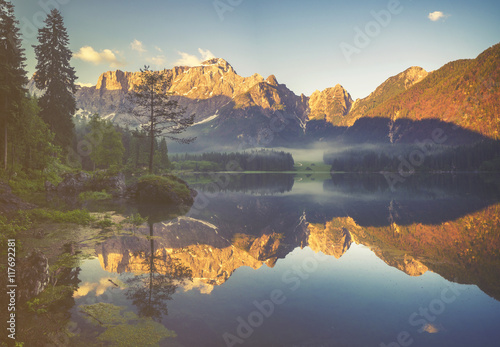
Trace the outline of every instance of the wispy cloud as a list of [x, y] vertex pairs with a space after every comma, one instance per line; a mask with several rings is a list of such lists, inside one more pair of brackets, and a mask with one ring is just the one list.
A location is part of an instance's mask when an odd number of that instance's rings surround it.
[[148, 63], [150, 63], [158, 67], [165, 67], [165, 66], [167, 62], [166, 57], [162, 55], [157, 55], [159, 56], [152, 57], [147, 59]]
[[174, 65], [179, 66], [190, 66], [199, 65], [204, 61], [211, 59], [216, 57], [208, 50], [204, 50], [200, 47], [198, 50], [200, 57], [195, 56], [185, 52], [178, 52], [178, 54], [182, 57], [176, 61]]
[[143, 46], [143, 43], [140, 41], [136, 39], [130, 44], [130, 47], [131, 49], [136, 51], [140, 53], [143, 53], [147, 51]]
[[91, 87], [95, 85], [91, 83], [87, 83], [77, 82], [75, 84], [81, 87]]
[[204, 50], [200, 48], [198, 50], [203, 60], [203, 61], [215, 58], [215, 56], [208, 50]]
[[110, 67], [119, 67], [125, 65], [124, 62], [120, 61], [116, 56], [114, 52], [109, 49], [105, 49], [100, 52], [96, 51], [90, 46], [85, 46], [80, 48], [80, 50], [76, 53], [74, 55], [75, 58], [98, 65], [104, 63], [109, 63]]
[[435, 11], [430, 13], [429, 13], [428, 17], [431, 21], [435, 22], [441, 20], [441, 19], [445, 19], [451, 15], [447, 14], [442, 13], [444, 12], [439, 11]]
[[155, 45], [155, 49], [159, 52], [163, 52], [163, 51], [160, 47], [156, 46]]

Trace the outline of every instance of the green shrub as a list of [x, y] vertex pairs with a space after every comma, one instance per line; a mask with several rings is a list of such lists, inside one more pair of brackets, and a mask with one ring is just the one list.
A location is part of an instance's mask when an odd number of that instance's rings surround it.
[[94, 191], [89, 191], [80, 193], [78, 197], [79, 200], [82, 201], [90, 200], [95, 201], [111, 199], [112, 195], [108, 193], [104, 190], [100, 191], [102, 192]]
[[87, 210], [78, 210], [66, 211], [66, 212], [54, 210], [42, 209], [35, 209], [31, 210], [25, 211], [20, 211], [18, 215], [24, 216], [31, 221], [41, 222], [48, 221], [58, 223], [72, 223], [82, 225], [87, 225], [95, 220], [90, 214]]
[[140, 178], [138, 182], [141, 183], [146, 183], [162, 188], [170, 189], [180, 196], [185, 196], [190, 195], [189, 189], [185, 182], [180, 179], [176, 177], [171, 175], [165, 176], [149, 175], [145, 175]]
[[94, 225], [100, 228], [106, 229], [104, 228], [109, 228], [115, 225], [115, 224], [111, 219], [109, 216], [105, 216], [104, 218], [95, 222]]
[[148, 220], [148, 218], [142, 218], [140, 214], [138, 213], [131, 215], [126, 218], [122, 221], [122, 224], [124, 224], [128, 223], [133, 225], [134, 226], [139, 226], [147, 222]]
[[45, 190], [44, 185], [45, 180], [41, 177], [34, 179], [29, 179], [25, 177], [21, 176], [17, 176], [8, 181], [9, 185], [12, 189], [13, 193], [21, 197], [29, 195], [35, 192], [42, 192]]

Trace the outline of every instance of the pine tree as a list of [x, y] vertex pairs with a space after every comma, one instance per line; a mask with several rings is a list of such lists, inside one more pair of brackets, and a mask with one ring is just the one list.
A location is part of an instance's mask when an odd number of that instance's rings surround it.
[[182, 143], [189, 143], [195, 140], [195, 138], [178, 138], [174, 136], [183, 132], [194, 123], [194, 115], [186, 115], [183, 107], [179, 106], [176, 100], [170, 99], [167, 92], [170, 81], [164, 73], [151, 71], [147, 65], [141, 71], [141, 80], [139, 84], [135, 85], [133, 91], [130, 95], [130, 102], [136, 107], [131, 111], [142, 125], [142, 129], [147, 133], [150, 139], [149, 172], [153, 174], [153, 169], [155, 146], [155, 139], [160, 136]]
[[48, 123], [51, 129], [56, 135], [56, 142], [65, 148], [72, 143], [74, 125], [72, 119], [72, 117], [76, 110], [76, 105], [74, 93], [76, 92], [75, 82], [76, 78], [74, 69], [70, 64], [70, 60], [72, 56], [72, 52], [68, 49], [69, 39], [61, 14], [58, 10], [53, 9], [47, 17], [45, 21], [45, 27], [39, 29], [38, 36], [39, 45], [34, 47], [37, 60], [36, 71], [34, 78], [36, 83], [36, 87], [44, 91], [44, 95], [40, 98], [41, 116]]
[[161, 171], [161, 170], [165, 170], [169, 168], [170, 164], [170, 162], [168, 158], [168, 151], [167, 144], [165, 138], [162, 138], [158, 146], [157, 154], [158, 156], [157, 168]]
[[97, 168], [108, 168], [112, 166], [120, 167], [122, 164], [123, 156], [125, 149], [122, 142], [122, 134], [118, 131], [115, 128], [111, 122], [106, 120], [101, 120], [99, 116], [97, 114], [91, 118], [89, 125], [92, 133], [96, 134], [100, 134], [100, 140], [94, 145], [90, 154], [91, 159]]
[[8, 138], [8, 129], [13, 120], [21, 111], [21, 106], [26, 93], [25, 86], [27, 82], [25, 67], [25, 60], [24, 51], [21, 47], [21, 42], [18, 25], [18, 21], [15, 18], [13, 5], [8, 1], [4, 0], [0, 0], [0, 95], [2, 96], [0, 102], [0, 125], [3, 129], [4, 169], [7, 170]]

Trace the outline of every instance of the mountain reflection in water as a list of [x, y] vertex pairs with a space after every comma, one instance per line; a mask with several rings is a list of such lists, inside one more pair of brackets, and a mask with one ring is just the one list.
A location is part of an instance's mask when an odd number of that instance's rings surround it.
[[[452, 281], [477, 284], [481, 290], [500, 300], [500, 265], [499, 261], [500, 239], [500, 205], [495, 203], [495, 191], [477, 176], [454, 177], [447, 185], [441, 176], [427, 182], [423, 189], [417, 189], [412, 182], [395, 192], [390, 191], [383, 177], [342, 177], [334, 176], [334, 180], [322, 183], [323, 194], [317, 195], [314, 188], [310, 189], [311, 194], [289, 194], [274, 196], [259, 196], [227, 191], [211, 198], [206, 208], [152, 226], [157, 257], [172, 257], [191, 270], [194, 278], [211, 285], [219, 285], [227, 281], [233, 272], [243, 265], [257, 270], [264, 264], [271, 267], [296, 248], [310, 247], [314, 251], [340, 258], [353, 243], [366, 245], [384, 262], [412, 276], [418, 276], [429, 270], [433, 271]], [[136, 230], [135, 235], [110, 238], [98, 246], [96, 252], [103, 268], [111, 272], [141, 272], [145, 260], [139, 255], [148, 245], [149, 226], [145, 225]]]
[[[416, 345], [435, 346], [497, 345], [500, 335], [496, 325], [500, 319], [500, 197], [497, 178], [474, 175], [455, 175], [413, 176], [392, 191], [382, 175], [334, 175], [328, 180], [298, 180], [291, 175], [280, 174], [234, 175], [221, 191], [213, 185], [196, 185], [199, 193], [197, 202], [190, 210], [146, 205], [127, 207], [130, 213], [138, 212], [150, 222], [107, 235], [93, 245], [92, 252], [97, 258], [83, 261], [79, 274], [80, 286], [72, 295], [75, 302], [70, 318], [78, 327], [78, 339], [89, 345], [122, 339], [136, 331], [145, 331], [162, 346], [222, 346], [226, 345], [271, 346], [357, 346], [391, 344], [405, 330]], [[88, 320], [104, 310], [116, 312], [111, 325]], [[458, 293], [454, 300], [436, 309], [439, 299], [450, 290]], [[273, 297], [277, 300], [269, 316], [259, 313], [263, 306], [268, 307]], [[435, 312], [432, 319], [423, 319], [419, 312], [429, 308]]]

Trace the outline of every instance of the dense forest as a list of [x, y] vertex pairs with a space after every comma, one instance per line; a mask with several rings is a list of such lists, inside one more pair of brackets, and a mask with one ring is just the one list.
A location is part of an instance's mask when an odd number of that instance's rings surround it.
[[340, 152], [324, 152], [324, 163], [332, 165], [331, 170], [337, 172], [376, 172], [385, 171], [396, 172], [402, 170], [406, 172], [453, 171], [466, 171], [470, 172], [481, 171], [500, 171], [500, 142], [491, 140], [478, 143], [473, 145], [453, 146], [432, 146], [424, 147], [413, 145], [387, 145], [374, 149], [352, 149]]
[[248, 152], [222, 153], [213, 152], [200, 154], [180, 154], [171, 156], [171, 160], [174, 168], [180, 170], [189, 170], [201, 172], [208, 171], [292, 171], [294, 168], [294, 161], [292, 155], [283, 151], [263, 150], [255, 150]]
[[[150, 156], [150, 137], [142, 130], [132, 129], [114, 124], [107, 120], [101, 119], [97, 114], [89, 118], [83, 117], [75, 117], [76, 151], [73, 164], [85, 170], [90, 171], [97, 169], [122, 169], [127, 175], [139, 171], [144, 171], [148, 165]], [[168, 169], [170, 165], [166, 140], [165, 138], [155, 138], [155, 149], [153, 159], [154, 173], [160, 173]]]

